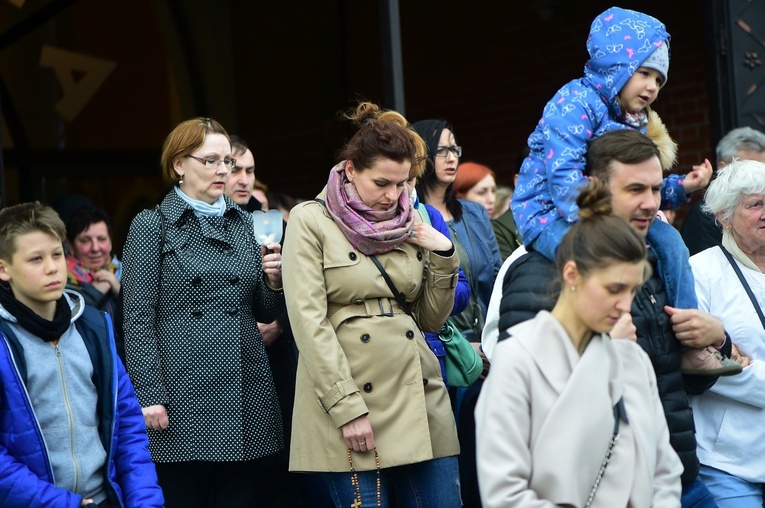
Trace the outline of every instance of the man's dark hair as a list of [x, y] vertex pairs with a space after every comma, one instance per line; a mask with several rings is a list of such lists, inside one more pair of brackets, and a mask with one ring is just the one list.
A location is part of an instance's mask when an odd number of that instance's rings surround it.
[[625, 164], [638, 164], [646, 161], [654, 157], [660, 158], [660, 153], [657, 145], [646, 136], [638, 131], [626, 129], [610, 131], [596, 138], [590, 142], [586, 157], [587, 161], [587, 167], [585, 173], [589, 176], [594, 176], [605, 182], [609, 180], [612, 160]]
[[246, 142], [240, 137], [235, 135], [231, 135], [230, 139], [232, 150], [232, 154], [235, 156], [239, 155], [243, 155], [249, 148]]

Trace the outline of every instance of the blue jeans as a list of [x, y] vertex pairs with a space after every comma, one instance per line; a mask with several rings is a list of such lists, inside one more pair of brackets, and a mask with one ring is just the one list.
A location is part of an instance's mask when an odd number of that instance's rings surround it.
[[706, 485], [718, 504], [720, 508], [761, 508], [764, 506], [763, 501], [763, 484], [749, 482], [718, 469], [702, 465], [699, 475]]
[[702, 481], [700, 477], [697, 477], [694, 482], [682, 488], [681, 505], [682, 508], [717, 508], [718, 506], [710, 492], [706, 486]]
[[[380, 481], [381, 507], [390, 506], [389, 488], [392, 486], [395, 499], [395, 506], [399, 508], [460, 508], [461, 503], [457, 456], [453, 456], [412, 464], [380, 469]], [[351, 472], [322, 473], [336, 507], [350, 507], [354, 501], [355, 489], [351, 483]], [[362, 504], [367, 507], [377, 506], [377, 470], [357, 472]]]

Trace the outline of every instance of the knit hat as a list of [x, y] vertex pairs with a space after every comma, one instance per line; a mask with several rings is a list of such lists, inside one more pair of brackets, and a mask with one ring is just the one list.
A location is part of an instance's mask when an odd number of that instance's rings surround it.
[[665, 81], [661, 84], [662, 88], [666, 83], [668, 79], [669, 57], [669, 48], [667, 42], [665, 41], [658, 47], [657, 47], [641, 65], [643, 67], [654, 69], [661, 73]]

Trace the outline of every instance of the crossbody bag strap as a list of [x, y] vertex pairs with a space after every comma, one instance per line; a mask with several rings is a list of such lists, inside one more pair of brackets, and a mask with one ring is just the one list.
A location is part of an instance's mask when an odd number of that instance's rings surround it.
[[730, 263], [743, 286], [755, 309], [764, 329], [765, 327], [765, 316], [751, 289], [738, 265], [729, 251], [720, 244], [720, 248]]
[[392, 292], [394, 297], [399, 304], [405, 311], [409, 315], [416, 321], [412, 313], [409, 305], [406, 301], [402, 293], [399, 292], [387, 272], [374, 254], [369, 256], [380, 272], [388, 286]]
[[627, 416], [625, 403], [622, 397], [613, 408], [614, 418], [615, 420], [613, 434], [608, 447], [607, 451], [585, 505], [584, 508], [590, 508], [607, 466], [610, 461], [614, 448], [620, 437], [620, 421], [625, 421], [625, 423], [629, 423]]

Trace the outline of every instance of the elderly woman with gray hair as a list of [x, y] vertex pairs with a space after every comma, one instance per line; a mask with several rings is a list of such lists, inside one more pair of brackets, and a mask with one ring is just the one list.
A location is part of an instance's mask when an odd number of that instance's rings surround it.
[[722, 245], [709, 248], [690, 258], [699, 302], [699, 309], [719, 317], [734, 344], [732, 358], [737, 359], [746, 367], [738, 376], [720, 378], [708, 392], [692, 399], [699, 459], [702, 465], [700, 475], [721, 508], [731, 507], [742, 508], [763, 506], [763, 485], [765, 481], [765, 401], [765, 348], [765, 318], [762, 313], [765, 302], [765, 178], [765, 163], [748, 160], [736, 160], [720, 171], [705, 194], [706, 211], [713, 214], [724, 229]]

